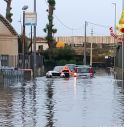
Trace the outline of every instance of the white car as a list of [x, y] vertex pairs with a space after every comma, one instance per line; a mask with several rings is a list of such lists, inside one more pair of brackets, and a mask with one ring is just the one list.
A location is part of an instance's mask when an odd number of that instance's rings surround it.
[[53, 70], [48, 71], [46, 74], [46, 78], [59, 77], [61, 77], [61, 73], [63, 68], [63, 66], [55, 66]]

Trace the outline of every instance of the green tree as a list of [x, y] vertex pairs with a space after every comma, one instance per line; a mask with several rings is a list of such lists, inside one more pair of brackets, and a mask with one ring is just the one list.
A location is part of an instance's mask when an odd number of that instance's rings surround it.
[[11, 8], [12, 10], [11, 6], [12, 0], [3, 0], [5, 1], [7, 5], [6, 10], [6, 18], [11, 24], [12, 20], [12, 16], [13, 14], [11, 12]]
[[55, 3], [56, 5], [55, 0], [48, 0], [49, 8], [47, 11], [48, 13], [48, 25], [47, 23], [45, 29], [44, 27], [44, 32], [47, 33], [46, 39], [48, 44], [49, 48], [51, 48], [55, 47], [55, 41], [53, 36], [57, 31], [57, 29], [53, 28], [54, 24], [53, 26], [53, 12], [55, 9]]
[[44, 58], [45, 66], [49, 67], [47, 66], [51, 66], [51, 68], [56, 65], [64, 65], [68, 63], [74, 63], [75, 65], [76, 61], [75, 52], [72, 48], [68, 47], [64, 47], [66, 48], [53, 48], [52, 52], [53, 50], [52, 58], [51, 60], [49, 55], [51, 51], [49, 50], [51, 49], [49, 49], [45, 51], [44, 50], [43, 56], [44, 54]]

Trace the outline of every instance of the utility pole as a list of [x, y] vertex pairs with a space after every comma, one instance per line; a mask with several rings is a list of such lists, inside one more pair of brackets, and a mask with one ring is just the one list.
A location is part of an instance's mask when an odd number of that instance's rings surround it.
[[28, 8], [27, 4], [26, 6], [25, 4], [22, 8], [23, 12], [23, 30], [22, 43], [22, 51], [23, 57], [22, 61], [23, 65], [23, 69], [25, 69], [25, 44], [26, 46], [25, 42], [26, 44], [25, 33], [25, 12]]
[[86, 43], [87, 41], [86, 36], [86, 32], [87, 22], [85, 20], [85, 36], [84, 49], [84, 53], [83, 64], [86, 65]]
[[[112, 3], [114, 6], [114, 32], [116, 35], [116, 3]], [[114, 48], [113, 47], [114, 53], [114, 70], [115, 68], [116, 59], [115, 61], [116, 56], [115, 58], [116, 53], [116, 49]], [[114, 37], [114, 47], [116, 47], [116, 39]]]
[[25, 11], [23, 9], [23, 69], [25, 69]]
[[31, 27], [31, 38], [30, 36], [31, 42], [31, 55], [32, 53], [32, 24]]
[[[34, 25], [34, 32], [33, 45], [33, 76], [35, 79], [36, 75], [36, 25]], [[36, 9], [36, 0], [34, 0], [34, 12], [37, 16]]]
[[91, 41], [90, 54], [90, 66], [92, 66], [92, 50], [93, 38], [93, 29], [91, 29]]

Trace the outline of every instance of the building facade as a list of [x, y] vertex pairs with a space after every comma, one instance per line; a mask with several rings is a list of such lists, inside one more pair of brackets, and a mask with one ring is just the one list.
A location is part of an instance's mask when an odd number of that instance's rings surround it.
[[[85, 41], [85, 37], [83, 36], [63, 36], [59, 37], [55, 37], [56, 42], [63, 42], [66, 44], [64, 45], [69, 45], [73, 47], [73, 46], [76, 47], [82, 47]], [[90, 36], [87, 36], [86, 38], [86, 42], [89, 43], [93, 42], [91, 43], [104, 44], [113, 44], [114, 42], [114, 38], [111, 36], [92, 36], [94, 37]], [[37, 52], [40, 48], [41, 46], [43, 50], [44, 50], [48, 49], [48, 45], [46, 40], [42, 37], [37, 37], [36, 40], [36, 50]]]
[[110, 44], [114, 43], [114, 38], [111, 36], [87, 36], [85, 39], [85, 36], [63, 36], [59, 37], [55, 37], [55, 39], [58, 43], [58, 41], [62, 41], [66, 44], [70, 45], [70, 44], [74, 45], [73, 44], [77, 45], [75, 44], [79, 45], [84, 43], [86, 39], [86, 42], [91, 43], [91, 42], [94, 43], [100, 44], [98, 43], [105, 44]]
[[16, 66], [17, 62], [18, 48], [18, 35], [17, 33], [10, 23], [0, 14], [0, 55], [1, 61], [0, 65], [2, 64], [3, 67], [4, 66]]

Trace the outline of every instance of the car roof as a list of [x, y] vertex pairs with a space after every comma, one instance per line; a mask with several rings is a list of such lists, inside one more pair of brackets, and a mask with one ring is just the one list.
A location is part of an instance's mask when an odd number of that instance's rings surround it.
[[77, 65], [76, 68], [90, 68], [90, 65]]
[[66, 64], [66, 66], [71, 65], [77, 66], [75, 65], [77, 64]]
[[54, 67], [64, 67], [62, 66], [58, 66], [60, 65], [56, 66]]
[[64, 66], [56, 66], [52, 69], [54, 70], [58, 69], [56, 70], [62, 70]]

